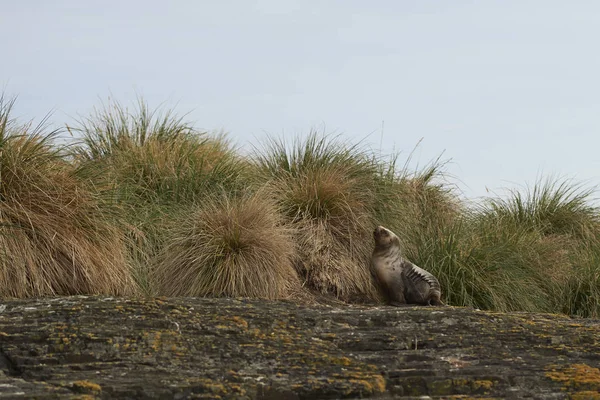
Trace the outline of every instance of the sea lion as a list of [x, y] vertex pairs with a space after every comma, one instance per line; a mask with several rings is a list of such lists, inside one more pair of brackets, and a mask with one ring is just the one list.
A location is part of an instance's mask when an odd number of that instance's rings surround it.
[[427, 271], [404, 259], [401, 253], [401, 247], [399, 239], [393, 232], [382, 226], [378, 226], [374, 231], [375, 246], [371, 260], [371, 269], [383, 292], [389, 304], [396, 306], [409, 304], [428, 305], [445, 305], [441, 301], [441, 288], [437, 278]]

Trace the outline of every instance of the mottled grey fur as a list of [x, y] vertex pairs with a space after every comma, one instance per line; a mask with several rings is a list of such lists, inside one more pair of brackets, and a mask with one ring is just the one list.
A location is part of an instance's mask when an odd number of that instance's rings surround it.
[[408, 304], [431, 305], [445, 305], [441, 301], [441, 287], [435, 276], [403, 258], [399, 238], [391, 231], [382, 226], [378, 226], [374, 231], [375, 247], [372, 255], [371, 264], [372, 271], [382, 290], [389, 304], [397, 306]]

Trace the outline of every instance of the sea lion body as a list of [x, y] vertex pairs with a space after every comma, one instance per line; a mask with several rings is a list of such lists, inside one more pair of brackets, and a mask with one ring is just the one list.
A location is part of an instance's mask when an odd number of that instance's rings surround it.
[[392, 231], [380, 225], [374, 230], [375, 247], [372, 255], [371, 264], [372, 271], [382, 290], [389, 304], [397, 306], [407, 304], [430, 305], [444, 305], [441, 301], [441, 288], [438, 280], [432, 274], [403, 258], [399, 239]]

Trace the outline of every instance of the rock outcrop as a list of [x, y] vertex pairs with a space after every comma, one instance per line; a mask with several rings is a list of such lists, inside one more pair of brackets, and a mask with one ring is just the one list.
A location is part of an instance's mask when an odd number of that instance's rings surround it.
[[206, 299], [190, 298], [141, 300], [80, 296], [46, 299], [6, 301], [0, 304], [0, 398], [87, 398], [176, 399], [193, 398], [304, 399], [376, 397], [384, 399], [429, 396], [433, 398], [600, 398], [600, 321], [545, 314], [485, 312], [466, 308], [440, 307], [299, 306], [291, 303], [240, 299]]

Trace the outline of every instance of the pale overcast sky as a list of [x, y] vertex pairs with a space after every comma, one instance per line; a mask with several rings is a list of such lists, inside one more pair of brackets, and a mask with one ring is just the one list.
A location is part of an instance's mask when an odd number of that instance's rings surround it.
[[138, 92], [154, 107], [164, 102], [203, 129], [225, 129], [237, 145], [245, 149], [267, 133], [290, 136], [315, 128], [340, 134], [354, 142], [362, 140], [389, 153], [394, 148], [408, 154], [422, 137], [423, 141], [414, 156], [422, 165], [441, 154], [452, 161], [447, 171], [456, 177], [466, 197], [486, 195], [486, 191], [532, 183], [538, 176], [554, 174], [600, 185], [600, 20], [600, 1], [509, 0], [405, 0], [373, 1], [361, 0], [162, 1], [0, 0], [0, 41], [2, 49], [0, 83], [7, 95], [18, 95], [16, 116], [40, 118], [54, 109], [53, 122], [61, 125], [79, 114], [84, 115], [110, 95], [125, 103], [134, 101]]

